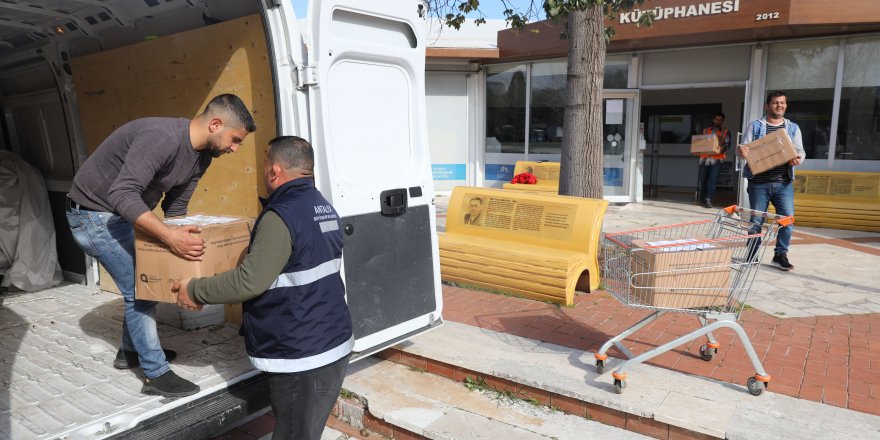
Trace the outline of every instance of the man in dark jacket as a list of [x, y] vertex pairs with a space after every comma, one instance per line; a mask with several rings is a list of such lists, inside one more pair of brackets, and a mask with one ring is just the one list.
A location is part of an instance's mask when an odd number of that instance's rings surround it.
[[314, 156], [310, 144], [302, 138], [287, 136], [273, 139], [266, 153], [264, 175], [269, 197], [255, 224], [248, 253], [239, 267], [213, 277], [182, 280], [174, 286], [178, 293], [178, 305], [188, 310], [199, 310], [203, 304], [235, 303], [244, 302], [242, 332], [250, 360], [257, 369], [269, 373], [270, 399], [276, 422], [273, 439], [319, 439], [341, 388], [354, 340], [350, 315], [345, 299], [345, 289], [340, 273], [342, 262], [342, 236], [337, 212], [315, 187], [313, 175]]
[[120, 369], [142, 367], [146, 381], [140, 392], [178, 398], [200, 391], [197, 385], [176, 375], [167, 364], [177, 355], [172, 350], [162, 351], [155, 320], [156, 301], [135, 300], [134, 227], [162, 241], [175, 254], [187, 260], [200, 260], [204, 252], [204, 242], [190, 235], [199, 229], [195, 226], [169, 228], [152, 211], [162, 199], [162, 208], [166, 217], [185, 215], [194, 190], [214, 158], [237, 151], [245, 137], [256, 129], [251, 115], [239, 97], [230, 94], [218, 95], [210, 101], [202, 114], [192, 119], [149, 117], [128, 122], [109, 135], [77, 172], [67, 199], [67, 217], [73, 237], [85, 253], [98, 260], [107, 270], [119, 289], [125, 301], [122, 340], [113, 366]]

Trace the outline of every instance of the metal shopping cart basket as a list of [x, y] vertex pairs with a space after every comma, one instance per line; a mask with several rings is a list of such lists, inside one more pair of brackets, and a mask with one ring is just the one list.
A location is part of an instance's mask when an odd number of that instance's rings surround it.
[[[760, 395], [767, 386], [771, 378], [765, 371], [744, 330], [737, 322], [757, 273], [764, 250], [775, 237], [779, 228], [793, 224], [793, 218], [731, 206], [719, 211], [715, 218], [702, 221], [606, 234], [602, 244], [602, 259], [603, 279], [606, 290], [625, 305], [636, 308], [650, 309], [655, 311], [625, 331], [606, 342], [595, 355], [597, 372], [603, 374], [608, 350], [614, 345], [629, 358], [612, 372], [616, 392], [621, 393], [626, 386], [627, 369], [705, 335], [708, 341], [699, 349], [702, 360], [710, 361], [720, 346], [711, 332], [722, 327], [734, 329], [741, 341], [757, 373], [746, 382], [751, 395]], [[702, 326], [697, 330], [636, 356], [620, 342], [667, 312], [696, 314]]]

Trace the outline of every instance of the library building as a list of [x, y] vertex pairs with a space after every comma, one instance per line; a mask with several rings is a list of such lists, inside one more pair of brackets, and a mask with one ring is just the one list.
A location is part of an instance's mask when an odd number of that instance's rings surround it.
[[[656, 199], [694, 203], [699, 187], [699, 158], [690, 153], [691, 136], [702, 133], [721, 112], [733, 147], [751, 120], [762, 118], [768, 92], [779, 90], [786, 92], [788, 105], [785, 117], [799, 124], [807, 160], [797, 168], [796, 199], [814, 197], [880, 205], [880, 7], [872, 0], [842, 0], [829, 9], [827, 0], [743, 1], [655, 0], [605, 23], [616, 31], [608, 46], [604, 74], [604, 195], [608, 201], [622, 203]], [[442, 192], [459, 185], [500, 187], [512, 178], [516, 161], [559, 161], [563, 137], [568, 40], [559, 38], [565, 28], [549, 21], [529, 24], [524, 32], [505, 29], [503, 21], [459, 32], [447, 29], [435, 33], [427, 55], [427, 91], [429, 136], [436, 189]], [[733, 148], [723, 157], [715, 194], [716, 204], [742, 203], [747, 197]], [[656, 16], [652, 27], [637, 26], [638, 17], [650, 7]]]

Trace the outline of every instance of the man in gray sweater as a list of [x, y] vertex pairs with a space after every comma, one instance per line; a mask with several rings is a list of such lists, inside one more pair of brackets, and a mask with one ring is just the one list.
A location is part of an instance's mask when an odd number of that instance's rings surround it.
[[165, 217], [185, 215], [190, 198], [214, 157], [236, 152], [247, 135], [256, 129], [252, 116], [240, 98], [229, 93], [212, 98], [202, 114], [193, 119], [152, 117], [134, 120], [120, 127], [108, 136], [77, 172], [67, 199], [67, 217], [74, 238], [85, 253], [97, 259], [107, 270], [121, 292], [125, 302], [121, 345], [114, 362], [114, 367], [124, 369], [142, 366], [146, 382], [140, 392], [178, 398], [199, 392], [197, 385], [176, 375], [167, 364], [177, 353], [162, 350], [157, 331], [155, 317], [156, 301], [135, 300], [134, 227], [140, 229], [165, 243], [173, 253], [187, 260], [201, 260], [205, 247], [203, 241], [190, 235], [199, 229], [195, 226], [170, 229], [152, 211], [161, 200]]

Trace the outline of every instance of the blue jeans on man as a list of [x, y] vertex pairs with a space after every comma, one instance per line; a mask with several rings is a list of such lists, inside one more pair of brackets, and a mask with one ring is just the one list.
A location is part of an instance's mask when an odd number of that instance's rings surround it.
[[122, 349], [131, 352], [137, 352], [145, 377], [155, 378], [167, 372], [170, 368], [160, 344], [155, 317], [156, 302], [135, 299], [134, 227], [122, 217], [112, 213], [72, 208], [67, 211], [67, 217], [74, 239], [85, 253], [96, 259], [103, 265], [118, 287], [124, 299], [124, 313], [122, 337]]
[[[766, 212], [771, 202], [778, 215], [789, 216], [794, 216], [794, 197], [793, 184], [790, 182], [786, 183], [780, 182], [754, 183], [750, 181], [747, 190], [750, 204], [752, 209]], [[791, 240], [793, 229], [793, 225], [778, 228], [774, 253], [775, 256], [787, 254]], [[761, 219], [752, 217], [752, 222], [756, 223], [756, 229], [760, 230]]]
[[711, 165], [699, 165], [699, 173], [700, 187], [702, 191], [702, 196], [701, 200], [711, 202], [712, 199], [716, 190], [717, 181], [722, 167], [722, 161], [717, 160]]

